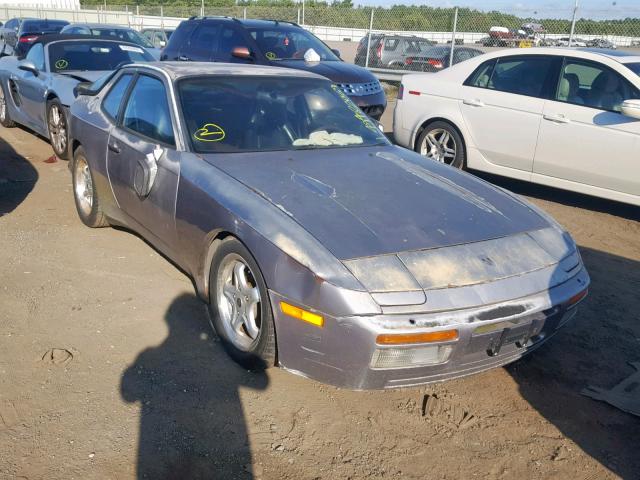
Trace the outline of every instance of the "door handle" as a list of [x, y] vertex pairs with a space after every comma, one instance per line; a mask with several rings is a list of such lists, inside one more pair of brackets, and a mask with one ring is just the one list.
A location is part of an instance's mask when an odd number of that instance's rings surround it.
[[189, 61], [190, 59], [190, 58], [184, 55], [180, 55], [178, 58], [179, 61]]
[[109, 142], [108, 145], [108, 149], [113, 152], [117, 154], [119, 154], [121, 150], [120, 149], [119, 145], [116, 143]]
[[463, 104], [477, 107], [481, 107], [485, 106], [484, 102], [478, 99], [464, 99], [463, 102]]
[[558, 115], [543, 115], [543, 119], [556, 123], [565, 124], [570, 123], [570, 119], [561, 114], [556, 114]]

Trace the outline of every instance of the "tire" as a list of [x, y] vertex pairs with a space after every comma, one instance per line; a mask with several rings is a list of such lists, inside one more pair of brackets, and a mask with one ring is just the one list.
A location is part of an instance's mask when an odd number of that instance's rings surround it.
[[84, 149], [81, 145], [75, 150], [71, 167], [74, 199], [77, 211], [81, 221], [87, 226], [93, 228], [104, 227], [110, 225], [102, 211], [98, 197], [93, 175], [89, 166]]
[[58, 99], [53, 99], [48, 101], [46, 110], [47, 114], [47, 126], [51, 145], [56, 156], [62, 159], [69, 159], [69, 133], [68, 120], [64, 108]]
[[[465, 146], [462, 138], [456, 129], [449, 123], [442, 121], [436, 121], [426, 125], [419, 136], [415, 146], [415, 151], [426, 157], [439, 162], [444, 163], [459, 169], [466, 169], [466, 159]], [[453, 155], [450, 151], [453, 150]]]
[[16, 126], [15, 122], [10, 118], [9, 109], [8, 105], [9, 97], [6, 93], [6, 90], [3, 84], [0, 84], [0, 124], [6, 128], [11, 128]]
[[227, 237], [220, 245], [213, 256], [209, 279], [209, 307], [213, 326], [227, 352], [235, 361], [248, 370], [263, 370], [274, 365], [276, 358], [276, 347], [275, 330], [271, 305], [266, 284], [256, 261], [246, 247], [234, 237]]

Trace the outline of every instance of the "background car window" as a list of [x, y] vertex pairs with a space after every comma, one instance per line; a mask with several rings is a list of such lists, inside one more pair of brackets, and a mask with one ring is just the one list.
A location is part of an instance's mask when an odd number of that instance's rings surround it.
[[465, 83], [465, 85], [477, 87], [482, 88], [488, 88], [490, 84], [491, 76], [496, 62], [495, 60], [491, 60], [480, 65], [473, 74], [469, 77]]
[[133, 77], [132, 74], [123, 74], [116, 82], [108, 93], [103, 101], [103, 108], [109, 116], [113, 119], [117, 118], [122, 99]]
[[632, 86], [629, 82], [616, 72], [604, 66], [591, 62], [569, 60], [565, 63], [556, 93], [556, 100], [611, 111], [620, 111], [622, 102], [628, 99], [636, 99], [640, 97], [637, 89]]
[[190, 57], [195, 60], [208, 60], [217, 49], [218, 37], [220, 27], [218, 24], [210, 23], [202, 23], [195, 30], [190, 39], [188, 52]]
[[196, 151], [204, 153], [222, 153], [276, 150], [284, 150], [388, 144], [386, 138], [374, 123], [339, 89], [326, 80], [270, 77], [227, 77], [212, 76], [181, 80], [178, 84], [178, 90], [188, 132]]
[[153, 48], [153, 46], [143, 35], [132, 29], [98, 28], [90, 30], [93, 36], [104, 37], [112, 39], [117, 39], [137, 44], [147, 48]]
[[274, 60], [295, 59], [302, 60], [307, 50], [311, 48], [315, 50], [323, 61], [335, 60], [339, 60], [331, 50], [316, 37], [307, 31], [300, 28], [276, 28], [272, 29], [259, 29], [249, 30], [251, 36], [255, 39], [263, 54], [270, 60]]
[[234, 47], [248, 47], [247, 43], [243, 35], [238, 29], [230, 27], [223, 27], [220, 36], [217, 52], [215, 58], [219, 61], [227, 62], [231, 61], [234, 62], [239, 60], [230, 54]]
[[26, 56], [26, 60], [32, 61], [35, 66], [40, 70], [44, 70], [44, 47], [41, 43], [37, 43], [30, 48], [28, 53]]
[[67, 21], [45, 20], [28, 20], [23, 23], [22, 34], [31, 33], [54, 33], [61, 32], [59, 31], [69, 23]]
[[78, 71], [101, 71], [114, 70], [121, 65], [137, 62], [149, 62], [154, 60], [153, 56], [142, 48], [131, 44], [122, 44], [118, 42], [95, 40], [78, 40], [50, 43], [49, 48], [49, 64], [51, 72]]
[[388, 51], [394, 51], [396, 48], [399, 40], [397, 39], [385, 39], [384, 42], [384, 49]]
[[148, 138], [166, 144], [175, 145], [169, 106], [164, 85], [158, 78], [142, 75], [137, 80], [129, 96], [122, 122], [124, 127]]
[[546, 79], [552, 66], [552, 58], [545, 56], [526, 56], [528, 57], [511, 58], [513, 57], [499, 58], [486, 88], [512, 93], [529, 96], [541, 97], [544, 89]]
[[18, 26], [19, 25], [18, 20], [14, 19], [10, 19], [12, 20], [7, 21], [5, 25], [5, 28], [8, 29], [16, 29]]

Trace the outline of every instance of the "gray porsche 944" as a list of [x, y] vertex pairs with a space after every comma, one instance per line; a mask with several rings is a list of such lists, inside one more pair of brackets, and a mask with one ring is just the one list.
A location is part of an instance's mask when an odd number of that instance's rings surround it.
[[512, 362], [544, 343], [575, 315], [578, 303], [585, 297], [590, 280], [573, 239], [555, 220], [522, 199], [466, 173], [390, 144], [375, 122], [366, 116], [331, 81], [311, 73], [269, 67], [166, 62], [123, 66], [105, 84], [83, 88], [71, 109], [73, 191], [79, 217], [89, 227], [120, 225], [136, 231], [192, 277], [200, 297], [209, 304], [212, 323], [230, 356], [250, 370], [276, 365], [298, 374], [350, 389], [379, 389], [423, 384], [467, 375]]
[[11, 127], [18, 123], [49, 139], [56, 155], [66, 159], [68, 155], [68, 108], [75, 99], [74, 89], [81, 82], [92, 82], [107, 75], [121, 65], [135, 62], [154, 61], [153, 56], [138, 45], [115, 40], [99, 40], [94, 37], [86, 36], [54, 35], [42, 35], [32, 45], [24, 58], [7, 56], [0, 59], [0, 123], [6, 127]]

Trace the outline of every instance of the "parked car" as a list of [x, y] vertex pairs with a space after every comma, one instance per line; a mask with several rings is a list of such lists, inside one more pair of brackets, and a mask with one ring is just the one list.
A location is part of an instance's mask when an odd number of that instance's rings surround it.
[[593, 39], [586, 42], [586, 46], [592, 48], [615, 49], [613, 50], [617, 49], [617, 45], [610, 41], [606, 39], [600, 38], [596, 39]]
[[[415, 71], [432, 72], [436, 72], [449, 67], [451, 46], [438, 46], [432, 47], [424, 51], [418, 56], [410, 56], [405, 59], [405, 68]], [[454, 65], [466, 60], [473, 58], [484, 53], [482, 50], [468, 47], [455, 47], [453, 54], [453, 61]]]
[[74, 89], [81, 82], [87, 81], [92, 82], [104, 76], [121, 64], [144, 61], [152, 61], [153, 57], [142, 48], [134, 44], [115, 40], [103, 40], [85, 36], [53, 35], [45, 35], [35, 41], [23, 60], [13, 56], [0, 59], [0, 123], [5, 127], [11, 127], [18, 123], [49, 139], [56, 155], [61, 158], [68, 158], [68, 109], [75, 98]]
[[377, 127], [332, 81], [308, 72], [271, 67], [165, 62], [122, 67], [101, 89], [80, 96], [71, 109], [73, 193], [79, 217], [88, 226], [124, 225], [140, 234], [193, 277], [199, 295], [208, 302], [213, 325], [228, 353], [245, 368], [257, 369], [276, 364], [295, 373], [353, 389], [390, 388], [445, 380], [509, 363], [542, 344], [575, 314], [577, 304], [586, 294], [589, 278], [573, 240], [556, 222], [524, 200], [465, 173], [428, 160], [408, 150], [390, 144]]
[[404, 75], [394, 117], [394, 135], [397, 142], [430, 158], [460, 168], [468, 168], [625, 202], [640, 206], [640, 164], [637, 159], [640, 142], [640, 57], [617, 51], [550, 48], [539, 48], [520, 51], [500, 51], [477, 57], [433, 75]]
[[[587, 47], [587, 42], [585, 40], [578, 38], [573, 38], [571, 41], [571, 47], [573, 47], [582, 48]], [[562, 47], [568, 47], [570, 42], [570, 38], [568, 37], [561, 37], [556, 41], [556, 45]]]
[[160, 59], [160, 50], [153, 45], [147, 38], [134, 29], [117, 25], [90, 23], [73, 23], [62, 29], [61, 33], [69, 34], [88, 35], [96, 36], [102, 38], [115, 39], [136, 44], [144, 48], [153, 55], [155, 59]]
[[174, 31], [174, 29], [152, 28], [141, 29], [141, 34], [147, 38], [154, 48], [159, 49], [163, 49], [167, 45], [171, 35]]
[[[416, 36], [389, 35], [383, 34], [372, 34], [369, 49], [369, 62], [368, 66], [372, 68], [405, 68], [407, 57], [419, 55], [426, 50], [436, 44], [436, 42]], [[367, 35], [360, 40], [355, 57], [355, 63], [362, 66], [366, 65], [367, 47], [369, 40]]]
[[0, 56], [13, 55], [21, 56], [25, 55], [29, 48], [40, 36], [48, 34], [57, 33], [70, 22], [62, 20], [56, 20], [32, 18], [12, 18], [6, 22], [4, 26], [0, 29]]
[[193, 17], [181, 23], [171, 37], [167, 46], [163, 51], [162, 60], [226, 62], [275, 66], [313, 72], [324, 76], [332, 80], [366, 113], [377, 120], [381, 117], [386, 107], [386, 99], [384, 91], [380, 83], [374, 75], [365, 69], [342, 61], [337, 50], [332, 50], [314, 35], [294, 23], [274, 20], [242, 20], [226, 17]]

